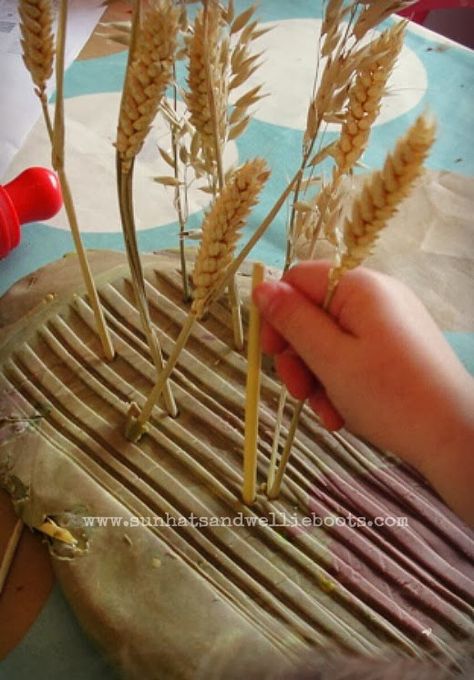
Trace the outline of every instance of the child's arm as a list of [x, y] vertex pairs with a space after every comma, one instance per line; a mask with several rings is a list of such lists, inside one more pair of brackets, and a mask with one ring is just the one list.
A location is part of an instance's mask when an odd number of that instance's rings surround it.
[[287, 271], [282, 282], [263, 284], [255, 290], [255, 298], [264, 318], [262, 337], [264, 351], [276, 355], [277, 370], [292, 394], [299, 399], [307, 399], [329, 429], [337, 429], [345, 422], [348, 428], [381, 447], [392, 451], [419, 469], [452, 508], [467, 521], [474, 525], [474, 380], [464, 368], [419, 300], [402, 284], [384, 275], [360, 269], [347, 273], [338, 286], [328, 313], [321, 309], [327, 286], [328, 262], [304, 262]]

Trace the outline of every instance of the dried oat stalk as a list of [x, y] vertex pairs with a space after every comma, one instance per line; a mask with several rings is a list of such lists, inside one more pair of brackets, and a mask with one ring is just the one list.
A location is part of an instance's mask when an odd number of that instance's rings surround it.
[[[185, 93], [185, 99], [195, 131], [190, 150], [190, 161], [197, 174], [207, 174], [208, 187], [201, 187], [215, 196], [222, 191], [226, 182], [226, 175], [223, 165], [223, 157], [226, 141], [235, 139], [243, 133], [250, 120], [249, 108], [262, 98], [260, 86], [254, 87], [239, 96], [229, 117], [230, 94], [244, 85], [257, 68], [260, 55], [251, 53], [251, 45], [262, 33], [254, 16], [255, 6], [249, 7], [236, 17], [233, 2], [228, 2], [226, 9], [215, 0], [204, 0], [203, 7], [196, 17], [192, 34], [188, 40], [189, 65], [188, 70], [188, 89]], [[243, 330], [238, 289], [235, 280], [229, 284], [229, 299], [233, 317], [234, 341], [237, 349], [243, 349]]]
[[189, 56], [188, 79], [188, 89], [185, 94], [185, 99], [190, 115], [190, 121], [196, 131], [196, 144], [202, 151], [206, 170], [211, 177], [217, 174], [218, 155], [227, 134], [227, 89], [228, 85], [226, 76], [227, 60], [222, 58], [221, 42], [223, 18], [221, 7], [213, 0], [206, 8], [202, 8], [195, 19], [193, 34], [189, 40], [188, 50]]
[[[229, 2], [225, 9], [214, 0], [205, 0], [204, 5], [196, 17], [191, 35], [187, 38], [188, 50], [188, 87], [184, 96], [190, 115], [190, 121], [196, 131], [191, 150], [192, 161], [198, 161], [197, 173], [201, 174], [203, 170], [213, 179], [215, 188], [222, 187], [224, 174], [221, 163], [225, 143], [240, 136], [246, 128], [251, 118], [250, 110], [263, 96], [261, 86], [253, 87], [242, 94], [241, 89], [250, 77], [258, 68], [261, 55], [253, 52], [253, 44], [265, 31], [254, 17], [256, 6], [251, 6], [235, 17], [233, 3]], [[199, 156], [202, 152], [202, 162]], [[232, 110], [229, 116], [230, 105]]]
[[363, 0], [360, 4], [364, 6], [362, 11], [359, 15], [353, 29], [354, 36], [359, 40], [363, 38], [366, 33], [381, 23], [391, 15], [405, 9], [411, 5], [415, 4], [416, 0]]
[[351, 173], [367, 147], [372, 127], [379, 114], [388, 81], [402, 48], [406, 24], [402, 22], [393, 25], [368, 45], [365, 56], [358, 66], [355, 78], [348, 92], [348, 103], [344, 116], [339, 139], [331, 145], [329, 152], [335, 161], [331, 180], [309, 204], [309, 208], [303, 217], [298, 216], [294, 232], [295, 252], [302, 259], [314, 257], [318, 238], [322, 236], [335, 246], [339, 245], [338, 235], [336, 230], [342, 211], [340, 188], [343, 175]]

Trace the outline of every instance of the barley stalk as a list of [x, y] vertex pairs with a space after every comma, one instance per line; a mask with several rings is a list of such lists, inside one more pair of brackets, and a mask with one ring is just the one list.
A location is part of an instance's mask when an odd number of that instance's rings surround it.
[[18, 9], [20, 20], [21, 42], [24, 62], [30, 74], [35, 87], [35, 91], [40, 100], [46, 125], [50, 139], [52, 139], [53, 134], [51, 121], [47, 105], [47, 83], [53, 72], [54, 53], [53, 16], [53, 8], [51, 0], [19, 0]]

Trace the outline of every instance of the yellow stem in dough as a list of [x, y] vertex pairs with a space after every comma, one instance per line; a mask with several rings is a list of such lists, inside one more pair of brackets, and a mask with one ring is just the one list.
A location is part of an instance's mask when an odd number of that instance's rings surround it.
[[[245, 429], [243, 475], [243, 489], [242, 494], [244, 503], [251, 505], [255, 501], [257, 480], [257, 450], [258, 430], [261, 363], [261, 348], [260, 339], [261, 317], [257, 307], [251, 300], [250, 309], [248, 340], [248, 353], [245, 414]], [[263, 263], [255, 263], [253, 269], [252, 290], [264, 280], [265, 270]]]

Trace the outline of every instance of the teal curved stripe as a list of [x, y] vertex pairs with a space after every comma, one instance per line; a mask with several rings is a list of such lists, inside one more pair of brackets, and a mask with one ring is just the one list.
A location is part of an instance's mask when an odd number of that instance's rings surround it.
[[474, 333], [449, 331], [444, 334], [453, 349], [468, 371], [474, 376]]

